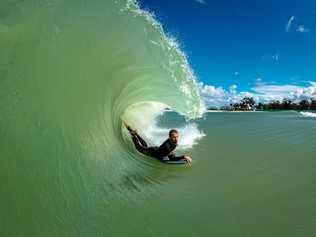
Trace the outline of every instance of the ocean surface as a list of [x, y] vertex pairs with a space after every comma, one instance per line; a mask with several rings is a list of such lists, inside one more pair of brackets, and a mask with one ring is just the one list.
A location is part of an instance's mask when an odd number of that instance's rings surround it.
[[[151, 14], [139, 8], [136, 2], [124, 0], [107, 1], [101, 0], [1, 0], [0, 5], [0, 232], [1, 237], [26, 237], [159, 236], [277, 236], [312, 236], [316, 234], [316, 158], [316, 125], [315, 112], [273, 112], [233, 113], [225, 112], [213, 113], [205, 112], [205, 106], [199, 94], [198, 83], [185, 55], [174, 38], [167, 34]], [[190, 154], [193, 158], [192, 168], [182, 165], [166, 165], [136, 152], [126, 130], [122, 125], [122, 119], [130, 124], [152, 145], [158, 145], [165, 139], [170, 128], [177, 128], [180, 133], [178, 154]]]
[[[1, 155], [0, 236], [160, 236], [267, 236], [278, 237], [311, 236], [315, 235], [316, 213], [316, 155], [316, 119], [303, 116], [295, 112], [225, 113], [207, 113], [195, 123], [205, 135], [190, 148], [179, 148], [177, 154], [190, 154], [193, 158], [192, 166], [162, 164], [155, 160], [136, 153], [128, 137], [126, 137], [127, 154], [120, 157], [109, 155], [105, 146], [102, 151], [96, 150], [88, 155], [84, 153], [82, 147], [67, 140], [41, 139], [30, 138], [34, 147], [25, 146], [21, 138], [5, 147], [6, 156]], [[157, 126], [162, 128], [181, 127], [186, 126], [186, 119], [173, 112], [167, 112], [157, 118]], [[109, 169], [108, 164], [114, 160], [120, 161]], [[185, 134], [180, 134], [180, 142], [184, 142]], [[63, 142], [67, 149], [62, 151]], [[2, 155], [5, 148], [1, 147]]]

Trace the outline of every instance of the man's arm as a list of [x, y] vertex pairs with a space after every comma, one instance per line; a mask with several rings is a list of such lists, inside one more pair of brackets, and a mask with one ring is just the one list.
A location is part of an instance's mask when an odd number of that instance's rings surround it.
[[172, 161], [177, 161], [183, 159], [185, 159], [185, 156], [176, 156], [173, 150], [168, 156], [168, 158]]
[[174, 161], [185, 160], [190, 166], [192, 162], [192, 158], [190, 156], [186, 155], [179, 156], [175, 156], [173, 152], [169, 155], [168, 154], [168, 159], [169, 157], [170, 161]]

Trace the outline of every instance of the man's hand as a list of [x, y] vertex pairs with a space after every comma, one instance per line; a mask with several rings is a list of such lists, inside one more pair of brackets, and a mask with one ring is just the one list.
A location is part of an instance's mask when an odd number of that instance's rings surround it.
[[190, 156], [186, 155], [185, 154], [184, 158], [186, 161], [189, 167], [190, 165], [191, 167], [192, 159]]

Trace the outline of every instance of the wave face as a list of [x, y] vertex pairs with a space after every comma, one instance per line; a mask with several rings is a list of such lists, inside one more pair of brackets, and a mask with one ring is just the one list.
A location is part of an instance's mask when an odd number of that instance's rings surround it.
[[[108, 201], [113, 193], [119, 193], [127, 188], [138, 190], [144, 187], [143, 183], [160, 183], [162, 179], [157, 163], [149, 159], [142, 159], [133, 149], [122, 128], [122, 118], [139, 129], [142, 134], [147, 127], [143, 124], [153, 124], [158, 116], [168, 107], [189, 119], [200, 117], [204, 110], [195, 79], [184, 54], [179, 49], [176, 42], [165, 34], [160, 24], [148, 13], [140, 9], [136, 2], [121, 0], [112, 1], [96, 0], [52, 0], [48, 1], [32, 0], [1, 0], [0, 5], [0, 136], [1, 177], [12, 182], [3, 186], [3, 192], [7, 192], [8, 202], [12, 197], [12, 186], [38, 187], [32, 192], [22, 191], [24, 195], [14, 195], [15, 202], [36, 202], [42, 206], [45, 195], [59, 203], [76, 194], [88, 201], [77, 208], [86, 208], [90, 201], [100, 202], [99, 196], [106, 196]], [[183, 128], [187, 132], [196, 134], [194, 140], [182, 142], [185, 147], [191, 147], [202, 135], [193, 124]], [[68, 200], [63, 208], [57, 205], [57, 209], [68, 210], [72, 204]], [[13, 209], [26, 206], [16, 205]], [[7, 208], [7, 212], [16, 213]], [[43, 194], [36, 196], [37, 191]]]

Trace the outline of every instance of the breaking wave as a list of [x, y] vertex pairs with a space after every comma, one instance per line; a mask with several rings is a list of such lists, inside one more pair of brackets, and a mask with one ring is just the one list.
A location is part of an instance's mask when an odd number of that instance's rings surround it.
[[[93, 0], [57, 0], [43, 1], [35, 0], [25, 1], [19, 0], [11, 1], [5, 0], [0, 3], [0, 129], [1, 136], [7, 138], [0, 141], [0, 156], [12, 162], [25, 162], [29, 164], [25, 171], [37, 169], [49, 172], [56, 171], [57, 182], [63, 182], [69, 175], [83, 178], [91, 174], [98, 183], [107, 183], [107, 187], [118, 188], [125, 186], [113, 185], [122, 182], [122, 175], [137, 174], [138, 178], [129, 175], [128, 183], [161, 179], [154, 176], [158, 164], [149, 159], [142, 159], [130, 146], [126, 132], [122, 126], [122, 118], [139, 130], [153, 144], [159, 144], [165, 137], [169, 128], [162, 128], [157, 125], [156, 118], [163, 113], [167, 107], [189, 120], [201, 117], [205, 110], [194, 75], [183, 52], [179, 48], [177, 42], [166, 34], [161, 26], [152, 15], [141, 9], [135, 1], [117, 0], [113, 1]], [[179, 128], [183, 135], [179, 147], [184, 149], [191, 148], [204, 135], [192, 121]]]

